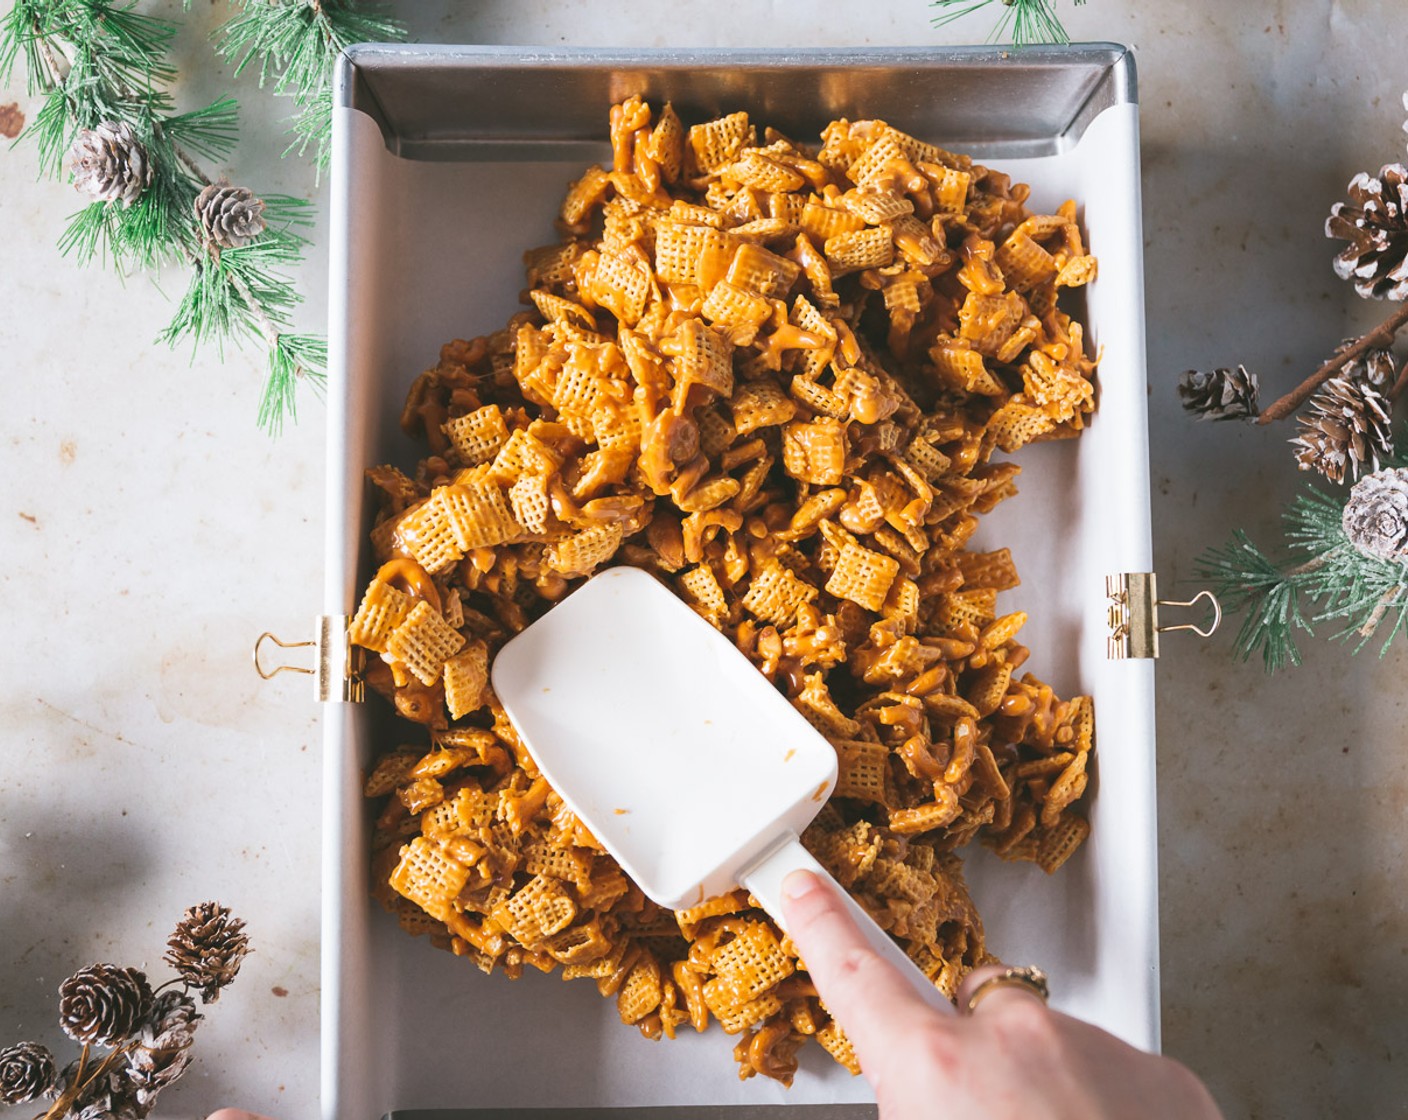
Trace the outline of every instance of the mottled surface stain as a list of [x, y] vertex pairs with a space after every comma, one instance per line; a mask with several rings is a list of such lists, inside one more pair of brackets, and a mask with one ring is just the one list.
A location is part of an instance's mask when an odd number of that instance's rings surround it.
[[0, 138], [13, 139], [19, 136], [25, 125], [25, 117], [17, 102], [0, 104]]

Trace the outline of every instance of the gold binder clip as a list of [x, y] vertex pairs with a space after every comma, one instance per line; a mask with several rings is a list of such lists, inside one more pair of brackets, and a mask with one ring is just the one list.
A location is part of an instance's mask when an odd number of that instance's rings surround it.
[[[1209, 637], [1218, 629], [1222, 618], [1221, 606], [1213, 592], [1203, 590], [1188, 601], [1170, 601], [1157, 599], [1155, 573], [1122, 573], [1106, 577], [1106, 590], [1109, 603], [1107, 614], [1108, 627], [1107, 656], [1111, 659], [1159, 657], [1159, 633], [1190, 631], [1202, 637]], [[1191, 608], [1205, 598], [1212, 612], [1206, 626], [1190, 623], [1159, 625], [1159, 607]]]
[[[315, 639], [306, 641], [286, 642], [269, 632], [262, 633], [256, 641], [253, 652], [254, 667], [261, 678], [267, 680], [284, 671], [315, 676], [315, 697], [320, 701], [361, 702], [365, 696], [362, 675], [362, 650], [351, 643], [347, 630], [349, 619], [346, 615], [333, 616], [321, 615], [315, 621]], [[267, 641], [283, 649], [312, 648], [316, 650], [316, 662], [313, 668], [287, 663], [266, 667], [261, 660], [261, 650]]]

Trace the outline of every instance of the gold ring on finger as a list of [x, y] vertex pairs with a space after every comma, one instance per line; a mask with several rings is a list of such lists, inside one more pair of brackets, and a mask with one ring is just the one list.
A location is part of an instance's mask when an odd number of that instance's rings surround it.
[[982, 1000], [999, 988], [1012, 987], [1020, 989], [1038, 998], [1045, 1004], [1049, 999], [1049, 989], [1046, 975], [1041, 969], [1034, 966], [1012, 966], [1004, 968], [1002, 972], [990, 977], [978, 985], [971, 994], [964, 1009], [966, 1013], [971, 1015]]

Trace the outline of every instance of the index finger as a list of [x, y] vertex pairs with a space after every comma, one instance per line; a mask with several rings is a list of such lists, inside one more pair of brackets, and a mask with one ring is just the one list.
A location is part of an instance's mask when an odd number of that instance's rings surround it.
[[783, 908], [788, 930], [827, 1009], [840, 1022], [855, 1049], [862, 1068], [869, 1073], [877, 1069], [896, 1037], [945, 1020], [913, 990], [908, 980], [875, 953], [848, 914], [834, 888], [810, 871], [793, 871], [783, 882]]

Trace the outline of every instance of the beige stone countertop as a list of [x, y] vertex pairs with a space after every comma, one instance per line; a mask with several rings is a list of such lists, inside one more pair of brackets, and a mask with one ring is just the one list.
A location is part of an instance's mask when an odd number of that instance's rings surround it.
[[[173, 352], [154, 342], [184, 278], [127, 279], [62, 260], [54, 245], [77, 200], [69, 186], [37, 179], [33, 145], [0, 146], [0, 682], [0, 1045], [35, 1036], [57, 1047], [55, 986], [93, 959], [145, 966], [158, 975], [166, 936], [186, 905], [217, 897], [246, 919], [258, 949], [202, 1027], [194, 1069], [163, 1098], [158, 1115], [191, 1118], [232, 1103], [295, 1119], [317, 1114], [320, 718], [301, 677], [260, 686], [248, 658], [258, 632], [300, 633], [321, 601], [324, 407], [306, 396], [299, 424], [274, 441], [254, 427], [262, 367], [253, 353]], [[1230, 658], [1230, 632], [1205, 643], [1169, 640], [1157, 671], [1163, 1047], [1205, 1077], [1229, 1117], [1408, 1116], [1408, 915], [1404, 865], [1408, 827], [1407, 640], [1382, 659], [1323, 640], [1303, 642], [1305, 665], [1271, 678]], [[1073, 38], [1131, 43], [1137, 51], [1141, 97], [1155, 558], [1165, 591], [1191, 589], [1193, 557], [1240, 526], [1270, 542], [1283, 501], [1300, 485], [1285, 442], [1292, 430], [1193, 424], [1181, 414], [1174, 386], [1182, 369], [1244, 363], [1262, 374], [1264, 400], [1279, 395], [1382, 313], [1333, 276], [1323, 219], [1353, 173], [1403, 159], [1405, 10], [1390, 0], [1283, 0], [1254, 4], [1057, 0]], [[983, 37], [988, 17], [935, 31], [923, 0], [837, 5], [723, 0], [702, 4], [487, 0], [397, 4], [423, 41], [641, 46], [926, 45]], [[246, 75], [232, 81], [204, 37], [232, 8], [197, 3], [175, 48], [184, 106], [230, 87], [241, 99], [244, 138], [231, 167], [237, 180], [326, 202], [306, 163], [280, 160], [284, 111]], [[302, 275], [308, 327], [321, 330], [327, 264], [321, 241]], [[38, 106], [17, 75], [0, 96], [31, 120]], [[142, 6], [180, 14], [175, 1]]]

